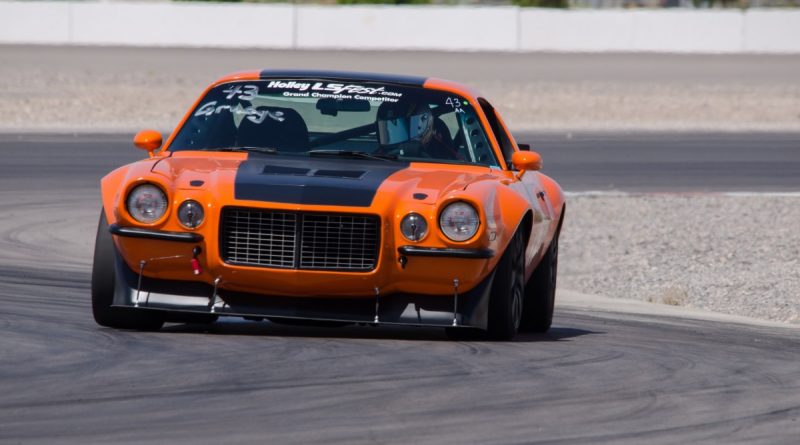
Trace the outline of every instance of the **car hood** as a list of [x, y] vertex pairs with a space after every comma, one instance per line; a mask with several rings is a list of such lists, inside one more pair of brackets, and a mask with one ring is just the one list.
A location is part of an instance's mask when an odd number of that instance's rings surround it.
[[273, 202], [306, 205], [369, 207], [378, 193], [395, 195], [389, 198], [415, 200], [431, 204], [451, 191], [462, 190], [477, 181], [495, 178], [488, 167], [424, 163], [388, 162], [369, 160], [333, 158], [295, 158], [266, 155], [245, 155], [238, 153], [225, 153], [220, 156], [209, 157], [206, 152], [202, 158], [183, 153], [161, 159], [153, 168], [153, 172], [167, 176], [177, 188], [206, 188], [210, 190], [224, 190], [219, 181], [233, 181], [233, 198], [239, 200]]

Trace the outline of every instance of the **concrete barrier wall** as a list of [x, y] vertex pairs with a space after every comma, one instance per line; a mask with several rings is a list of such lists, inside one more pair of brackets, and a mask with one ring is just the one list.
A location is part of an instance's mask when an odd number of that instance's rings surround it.
[[247, 5], [243, 7], [228, 7], [219, 4], [199, 3], [73, 3], [71, 10], [71, 38], [69, 43], [85, 44], [163, 46], [267, 47], [274, 48], [290, 48], [293, 44], [294, 8], [290, 5]]
[[0, 6], [0, 42], [5, 43], [63, 44], [70, 42], [71, 13], [72, 4], [57, 2], [26, 3], [18, 2], [2, 2]]
[[504, 51], [515, 50], [517, 43], [517, 27], [518, 7], [487, 7], [439, 6], [413, 7], [381, 6], [309, 6], [298, 7], [297, 26], [297, 46], [303, 48], [406, 49], [475, 50], [497, 50]]
[[800, 11], [790, 10], [711, 11], [707, 10], [553, 10], [510, 7], [430, 6], [296, 6], [288, 4], [149, 3], [41, 2], [0, 1], [0, 43], [222, 47], [329, 49], [377, 49], [398, 50], [411, 49], [485, 51], [573, 51], [592, 52], [615, 51], [716, 53], [800, 53]]
[[800, 52], [800, 11], [778, 11], [763, 10], [759, 11], [750, 11], [745, 15], [743, 32], [744, 36], [743, 52], [776, 52], [795, 53]]

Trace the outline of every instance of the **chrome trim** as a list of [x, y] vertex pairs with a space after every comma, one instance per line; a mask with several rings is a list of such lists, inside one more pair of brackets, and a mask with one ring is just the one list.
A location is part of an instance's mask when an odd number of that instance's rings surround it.
[[161, 231], [141, 228], [127, 227], [121, 227], [117, 224], [110, 224], [109, 231], [114, 235], [133, 238], [139, 238], [188, 243], [195, 243], [203, 240], [203, 236], [197, 233]]
[[412, 256], [435, 257], [467, 258], [472, 259], [486, 259], [494, 257], [495, 253], [493, 250], [485, 248], [463, 248], [439, 248], [415, 246], [402, 246], [398, 248], [398, 252], [402, 255]]

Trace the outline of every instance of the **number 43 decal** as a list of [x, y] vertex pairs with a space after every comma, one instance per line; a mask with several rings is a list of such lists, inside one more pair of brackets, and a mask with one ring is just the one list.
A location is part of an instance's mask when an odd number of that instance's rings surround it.
[[226, 99], [229, 100], [238, 95], [240, 100], [244, 100], [248, 101], [252, 100], [256, 98], [258, 94], [258, 87], [253, 85], [232, 85], [227, 89], [222, 91], [223, 93], [227, 93]]
[[[462, 106], [462, 102], [460, 98], [456, 97], [448, 97], [445, 102], [445, 104], [451, 106], [457, 114], [458, 113], [463, 112], [465, 111], [461, 108]], [[463, 104], [466, 105], [469, 103], [465, 101], [464, 100]]]

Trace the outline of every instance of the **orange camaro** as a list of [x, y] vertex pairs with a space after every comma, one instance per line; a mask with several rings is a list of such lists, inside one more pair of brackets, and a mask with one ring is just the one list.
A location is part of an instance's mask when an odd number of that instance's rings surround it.
[[267, 70], [234, 74], [218, 80], [204, 92], [163, 146], [160, 133], [146, 129], [135, 136], [135, 145], [149, 152], [149, 158], [116, 169], [102, 179], [102, 210], [97, 234], [92, 281], [93, 315], [98, 324], [117, 328], [158, 329], [166, 322], [214, 322], [219, 315], [277, 322], [397, 324], [446, 327], [450, 335], [511, 339], [519, 330], [546, 331], [551, 325], [555, 295], [559, 233], [564, 214], [564, 195], [556, 182], [539, 172], [542, 158], [526, 146], [517, 145], [494, 108], [475, 91], [463, 85], [438, 79], [363, 73]]

